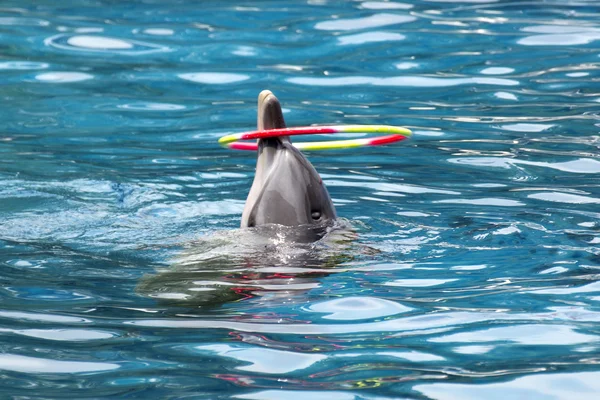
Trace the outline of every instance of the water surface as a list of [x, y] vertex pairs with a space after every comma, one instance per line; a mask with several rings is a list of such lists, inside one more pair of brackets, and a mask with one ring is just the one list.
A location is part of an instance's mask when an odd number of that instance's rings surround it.
[[[600, 267], [600, 8], [596, 1], [328, 1], [248, 2], [136, 1], [7, 1], [0, 7], [0, 95], [2, 102], [0, 141], [0, 398], [316, 399], [559, 399], [595, 399], [600, 391], [600, 285], [597, 281]], [[345, 228], [314, 244], [294, 244], [284, 229], [271, 235], [237, 229], [253, 175], [255, 155], [222, 149], [215, 142], [222, 135], [255, 127], [257, 94], [268, 87], [281, 99], [288, 125], [331, 124], [385, 124], [407, 126], [415, 132], [412, 140], [388, 147], [306, 153], [326, 182]]]

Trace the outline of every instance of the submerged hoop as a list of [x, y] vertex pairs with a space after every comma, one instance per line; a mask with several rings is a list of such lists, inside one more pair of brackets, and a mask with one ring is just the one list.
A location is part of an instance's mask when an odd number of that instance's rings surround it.
[[232, 149], [243, 150], [252, 150], [256, 151], [258, 147], [257, 143], [243, 143], [238, 141], [242, 140], [263, 139], [284, 136], [319, 134], [356, 133], [377, 134], [381, 133], [389, 135], [367, 138], [314, 142], [303, 142], [293, 143], [294, 147], [303, 150], [318, 150], [341, 149], [355, 148], [369, 146], [376, 146], [393, 143], [407, 139], [413, 133], [409, 130], [401, 127], [385, 125], [339, 125], [337, 126], [316, 126], [276, 129], [245, 132], [236, 134], [226, 135], [220, 138], [218, 142], [225, 147]]

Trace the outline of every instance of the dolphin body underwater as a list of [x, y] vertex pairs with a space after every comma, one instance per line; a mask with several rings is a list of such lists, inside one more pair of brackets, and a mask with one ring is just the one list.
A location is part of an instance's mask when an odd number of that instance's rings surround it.
[[[259, 139], [258, 146], [256, 172], [241, 218], [241, 229], [216, 232], [184, 246], [183, 250], [169, 261], [168, 266], [142, 278], [138, 286], [138, 292], [173, 306], [195, 308], [218, 307], [230, 302], [257, 297], [268, 300], [271, 306], [280, 299], [289, 304], [296, 295], [300, 301], [305, 301], [305, 291], [321, 286], [317, 279], [342, 270], [335, 267], [352, 258], [349, 254], [349, 245], [356, 237], [355, 233], [347, 228], [344, 221], [336, 220], [336, 211], [325, 185], [316, 170], [300, 151], [292, 145], [289, 137]], [[258, 130], [286, 128], [280, 103], [273, 93], [265, 89], [259, 94], [257, 125]]]
[[[328, 192], [321, 178], [313, 166], [300, 151], [292, 145], [289, 136], [259, 139], [255, 179], [249, 193], [242, 216], [241, 228], [271, 224], [277, 224], [287, 226], [310, 225], [324, 225], [336, 218], [336, 211]], [[280, 102], [272, 92], [265, 90], [259, 94], [258, 101], [257, 130], [286, 128]]]

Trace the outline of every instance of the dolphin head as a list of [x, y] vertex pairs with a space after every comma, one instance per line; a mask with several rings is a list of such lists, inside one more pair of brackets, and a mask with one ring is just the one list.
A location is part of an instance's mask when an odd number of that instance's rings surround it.
[[[276, 224], [288, 226], [323, 224], [336, 218], [336, 212], [324, 183], [315, 169], [299, 150], [292, 145], [289, 136], [259, 140], [256, 173], [242, 216], [241, 227], [251, 227], [269, 224]], [[261, 130], [282, 128], [286, 127], [280, 103], [275, 95], [267, 90], [263, 90], [258, 97], [258, 113], [257, 128]]]

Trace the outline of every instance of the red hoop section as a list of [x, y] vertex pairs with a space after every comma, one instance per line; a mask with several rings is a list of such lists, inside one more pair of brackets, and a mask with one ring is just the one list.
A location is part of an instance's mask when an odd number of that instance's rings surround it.
[[220, 144], [231, 149], [242, 150], [256, 151], [259, 146], [255, 143], [248, 143], [240, 142], [240, 140], [252, 140], [286, 136], [324, 134], [349, 133], [380, 134], [389, 134], [372, 138], [364, 138], [344, 140], [305, 142], [294, 143], [294, 146], [302, 150], [312, 150], [343, 149], [370, 146], [379, 146], [393, 143], [407, 139], [413, 133], [409, 130], [401, 127], [382, 125], [342, 125], [338, 126], [317, 126], [277, 129], [246, 132], [224, 136], [219, 139]]

